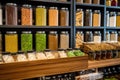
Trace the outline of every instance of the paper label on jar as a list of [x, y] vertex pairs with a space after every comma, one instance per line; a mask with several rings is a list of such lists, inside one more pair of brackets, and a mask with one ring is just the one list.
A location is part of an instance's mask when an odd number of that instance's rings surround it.
[[37, 59], [41, 60], [46, 59], [47, 59], [47, 58], [44, 53], [40, 52], [42, 53], [36, 53], [36, 55]]
[[34, 53], [28, 53], [28, 59], [29, 61], [36, 60], [36, 57]]

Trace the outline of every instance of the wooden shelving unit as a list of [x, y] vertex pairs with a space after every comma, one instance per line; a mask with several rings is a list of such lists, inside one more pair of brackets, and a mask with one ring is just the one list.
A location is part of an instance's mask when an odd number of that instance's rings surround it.
[[110, 59], [97, 61], [88, 61], [88, 69], [96, 68], [105, 67], [109, 66], [120, 65], [120, 58], [115, 58], [117, 59]]
[[60, 74], [65, 73], [79, 71], [85, 69], [87, 69], [88, 65], [88, 56], [84, 56], [82, 57], [73, 57], [69, 58], [53, 59], [46, 60], [30, 61], [22, 62], [10, 63], [6, 63], [0, 64], [0, 80], [3, 80], [24, 79], [30, 78], [43, 76], [50, 75]]

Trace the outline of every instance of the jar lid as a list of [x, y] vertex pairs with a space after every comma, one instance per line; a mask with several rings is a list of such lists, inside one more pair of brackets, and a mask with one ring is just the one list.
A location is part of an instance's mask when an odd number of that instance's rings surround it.
[[50, 31], [50, 34], [57, 34], [57, 31]]
[[18, 4], [12, 3], [8, 3], [5, 5], [12, 5], [16, 6]]
[[52, 50], [48, 49], [43, 50], [46, 52], [50, 52]]
[[94, 31], [94, 34], [96, 34], [100, 33], [100, 31]]
[[60, 33], [64, 34], [68, 34], [68, 31], [63, 31]]
[[116, 12], [110, 12], [110, 15], [112, 15], [116, 14]]
[[23, 34], [31, 34], [31, 31], [22, 31]]
[[10, 52], [2, 52], [2, 55], [10, 55]]
[[23, 7], [31, 8], [32, 6], [28, 4], [24, 4]]
[[95, 13], [100, 13], [100, 10], [94, 10]]
[[77, 31], [77, 34], [83, 34], [83, 31]]
[[106, 31], [106, 33], [109, 33], [109, 31]]
[[21, 51], [16, 52], [19, 54], [23, 54], [25, 52]]
[[80, 48], [74, 48], [74, 50], [80, 50]]
[[70, 51], [73, 49], [71, 48], [66, 49], [69, 51]]
[[11, 55], [17, 55], [17, 53], [11, 53]]
[[31, 50], [29, 51], [26, 52], [28, 53], [33, 53], [35, 51]]
[[117, 12], [117, 15], [120, 15], [120, 12]]
[[41, 5], [37, 6], [37, 8], [44, 8], [42, 7], [44, 6]]
[[45, 34], [45, 31], [37, 31], [37, 33], [41, 34]]
[[60, 48], [58, 48], [58, 51], [64, 51], [64, 49]]
[[92, 10], [90, 9], [86, 9], [87, 12], [92, 12]]
[[111, 31], [112, 34], [117, 33], [115, 31]]
[[64, 7], [62, 8], [60, 9], [62, 10], [66, 10], [66, 8]]
[[8, 31], [5, 33], [10, 34], [16, 34], [18, 32], [14, 31]]
[[78, 8], [77, 11], [83, 11], [83, 9]]

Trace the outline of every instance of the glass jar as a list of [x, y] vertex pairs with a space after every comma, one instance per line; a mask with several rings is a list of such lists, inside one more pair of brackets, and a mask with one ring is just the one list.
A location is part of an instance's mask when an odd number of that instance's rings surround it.
[[17, 11], [18, 13], [17, 8], [17, 4], [13, 3], [7, 3], [5, 7], [5, 15], [6, 21], [6, 25], [17, 25], [18, 17]]
[[47, 49], [44, 51], [44, 52], [48, 60], [49, 59], [54, 59], [56, 57], [52, 54], [51, 50]]
[[12, 53], [11, 55], [13, 58], [15, 63], [16, 61], [17, 63], [17, 53]]
[[36, 11], [36, 25], [39, 26], [46, 26], [47, 20], [46, 19], [47, 15], [47, 11], [45, 7], [46, 6], [37, 6]]
[[69, 48], [69, 35], [68, 31], [62, 31], [60, 35], [60, 48], [66, 49]]
[[108, 26], [112, 27], [116, 27], [116, 12], [110, 12], [110, 21], [109, 19], [110, 23], [109, 21], [110, 25]]
[[106, 59], [106, 51], [101, 51], [101, 58], [102, 60]]
[[90, 9], [86, 9], [84, 17], [84, 26], [92, 26], [92, 10]]
[[93, 26], [96, 27], [100, 27], [101, 25], [101, 14], [100, 10], [95, 10], [93, 14]]
[[83, 3], [83, 0], [76, 0], [76, 2], [81, 3]]
[[118, 4], [116, 0], [111, 0], [111, 6], [117, 6]]
[[113, 55], [112, 56], [112, 51], [111, 50], [107, 50], [106, 54], [106, 58], [109, 59], [111, 59]]
[[93, 0], [93, 4], [100, 4], [100, 0]]
[[76, 56], [71, 48], [69, 48], [69, 50], [68, 48], [66, 52], [68, 57], [75, 57]]
[[9, 63], [14, 62], [14, 60], [10, 53], [8, 52], [2, 52], [2, 58], [5, 63]]
[[31, 43], [33, 43], [31, 31], [23, 31], [21, 35], [21, 50], [24, 51], [28, 51], [32, 50], [33, 44]]
[[20, 51], [18, 51], [17, 58], [18, 63], [19, 62], [23, 61], [27, 61], [27, 58], [24, 52]]
[[110, 41], [113, 42], [117, 42], [118, 41], [117, 38], [118, 40], [118, 35], [116, 31], [112, 31], [110, 35]]
[[109, 27], [110, 25], [109, 21], [110, 19], [109, 15], [110, 17], [109, 11], [106, 11], [106, 26]]
[[2, 51], [2, 35], [0, 31], [0, 55]]
[[51, 31], [49, 35], [48, 36], [48, 48], [51, 50], [57, 50], [58, 48], [58, 35], [56, 31]]
[[120, 50], [118, 50], [118, 58], [120, 58]]
[[101, 60], [101, 51], [96, 51], [95, 54], [95, 60]]
[[116, 22], [116, 26], [119, 27], [120, 27], [120, 12], [117, 12]]
[[49, 26], [58, 26], [58, 11], [57, 7], [50, 7], [50, 9], [48, 11], [48, 22]]
[[113, 54], [112, 58], [118, 58], [118, 51], [116, 50], [112, 50], [112, 56]]
[[110, 34], [108, 30], [106, 33], [106, 41], [109, 42], [110, 40]]
[[91, 51], [89, 52], [88, 53], [88, 59], [92, 61], [95, 60], [95, 56], [96, 56], [95, 52]]
[[0, 3], [0, 25], [3, 25], [3, 17], [1, 16], [3, 16], [2, 12], [3, 14], [2, 5]]
[[101, 35], [100, 31], [95, 31], [94, 34], [94, 42], [97, 43], [101, 43]]
[[118, 42], [120, 42], [120, 31], [118, 31]]
[[46, 55], [42, 52], [36, 52], [36, 57], [38, 60], [42, 60], [47, 59]]
[[85, 0], [84, 2], [88, 4], [92, 4], [92, 0]]
[[33, 21], [33, 17], [32, 14], [33, 16], [32, 9], [31, 5], [25, 4], [21, 7], [21, 24], [24, 25], [32, 25]]
[[18, 51], [18, 35], [16, 31], [7, 31], [5, 35], [5, 51], [8, 52], [14, 53]]
[[93, 35], [92, 31], [86, 31], [85, 36], [85, 40], [84, 38], [85, 42], [93, 42]]
[[58, 55], [59, 53], [60, 58], [66, 58], [67, 56], [67, 55], [64, 50], [65, 49], [60, 49], [59, 47], [58, 51]]
[[60, 26], [69, 26], [69, 12], [68, 8], [61, 8], [60, 13]]
[[31, 61], [36, 60], [36, 53], [33, 51], [27, 51], [27, 55], [28, 61]]
[[83, 9], [77, 9], [76, 16], [76, 26], [82, 27], [84, 23], [84, 19], [82, 18], [84, 18], [84, 14]]
[[76, 48], [81, 48], [79, 47], [83, 44], [84, 40], [84, 35], [83, 31], [77, 31], [76, 36]]
[[45, 31], [38, 31], [36, 34], [36, 51], [44, 51], [46, 48], [46, 36]]
[[106, 0], [106, 6], [111, 6], [111, 0]]

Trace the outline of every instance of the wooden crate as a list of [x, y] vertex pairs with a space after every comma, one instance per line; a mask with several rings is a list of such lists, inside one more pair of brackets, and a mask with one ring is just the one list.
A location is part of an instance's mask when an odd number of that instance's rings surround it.
[[29, 61], [24, 62], [8, 63], [0, 64], [0, 80], [4, 80], [13, 79], [11, 80], [18, 79], [22, 79], [31, 78], [43, 76], [47, 75], [51, 75], [65, 73], [71, 72], [78, 71], [85, 69], [87, 69], [88, 65], [88, 56], [85, 56], [81, 57], [73, 57], [69, 58], [53, 59], [45, 60]]

